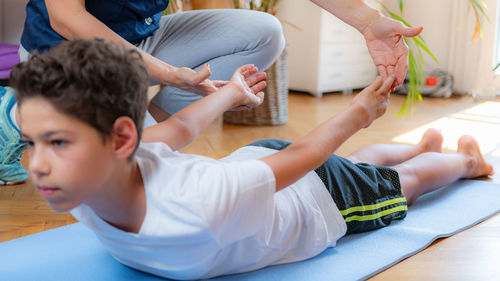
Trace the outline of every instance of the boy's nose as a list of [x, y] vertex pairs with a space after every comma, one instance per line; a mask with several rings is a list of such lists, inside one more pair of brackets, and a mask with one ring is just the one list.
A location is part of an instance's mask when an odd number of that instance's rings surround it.
[[50, 167], [46, 157], [44, 157], [43, 152], [41, 149], [32, 149], [29, 154], [29, 169], [32, 176], [40, 177], [49, 173], [50, 169]]

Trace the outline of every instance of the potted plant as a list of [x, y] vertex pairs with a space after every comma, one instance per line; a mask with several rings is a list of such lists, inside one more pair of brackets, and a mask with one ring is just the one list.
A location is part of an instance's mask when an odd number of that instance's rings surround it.
[[281, 0], [263, 0], [259, 1], [253, 0], [234, 0], [234, 8], [241, 9], [247, 9], [256, 10], [269, 13], [273, 15], [276, 15], [277, 11], [277, 7], [280, 1]]

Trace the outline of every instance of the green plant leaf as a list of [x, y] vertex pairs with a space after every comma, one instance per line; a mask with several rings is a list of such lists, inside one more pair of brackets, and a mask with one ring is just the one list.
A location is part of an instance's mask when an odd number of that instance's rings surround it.
[[[404, 40], [409, 49], [408, 58], [408, 91], [402, 106], [396, 117], [406, 117], [408, 113], [412, 114], [418, 102], [422, 101], [422, 96], [420, 91], [424, 85], [424, 81], [425, 63], [423, 54], [424, 52], [432, 58], [436, 63], [440, 64], [439, 61], [428, 47], [424, 39], [420, 35], [410, 38], [404, 38]], [[378, 1], [386, 12], [394, 19], [399, 21], [408, 28], [413, 26], [410, 24], [399, 15], [391, 11], [382, 3]], [[400, 11], [402, 15], [402, 0], [398, 0], [400, 5]]]
[[437, 63], [440, 64], [440, 63], [433, 53], [429, 50], [425, 43], [417, 37], [415, 37], [411, 39], [422, 49]]
[[484, 1], [480, 1], [480, 2], [476, 0], [469, 0], [473, 7], [473, 8], [477, 8], [480, 12], [481, 14], [487, 18], [488, 18], [483, 7], [483, 6], [486, 7], [486, 3]]
[[500, 61], [494, 68], [493, 70], [495, 71], [496, 70], [500, 67]]

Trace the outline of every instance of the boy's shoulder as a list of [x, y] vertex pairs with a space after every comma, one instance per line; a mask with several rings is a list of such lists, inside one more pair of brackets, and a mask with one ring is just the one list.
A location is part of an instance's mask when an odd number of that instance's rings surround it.
[[216, 159], [196, 154], [181, 153], [177, 151], [173, 151], [165, 142], [141, 142], [136, 153], [136, 157], [141, 158], [187, 158], [185, 159], [194, 158], [201, 160], [205, 160], [211, 162], [241, 161], [262, 158], [277, 152], [277, 150], [260, 146], [244, 146], [234, 151], [227, 156], [220, 159]]
[[135, 155], [136, 160], [140, 159], [155, 160], [167, 160], [174, 157], [177, 161], [181, 161], [185, 160], [194, 159], [210, 161], [217, 161], [211, 158], [200, 155], [194, 154], [183, 153], [176, 151], [172, 150], [170, 146], [163, 142], [141, 142], [139, 145]]
[[139, 146], [138, 147], [137, 152], [145, 151], [158, 150], [163, 150], [167, 152], [174, 152], [166, 143], [162, 142], [140, 142]]

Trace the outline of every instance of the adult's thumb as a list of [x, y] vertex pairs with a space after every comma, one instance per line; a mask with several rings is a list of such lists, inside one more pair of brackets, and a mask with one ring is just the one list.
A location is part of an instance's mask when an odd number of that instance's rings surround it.
[[205, 64], [200, 70], [200, 71], [197, 72], [196, 76], [198, 81], [200, 81], [200, 82], [210, 77], [211, 73], [209, 64]]
[[402, 34], [406, 37], [413, 37], [418, 35], [422, 32], [423, 28], [424, 27], [412, 27], [410, 28], [404, 28]]

